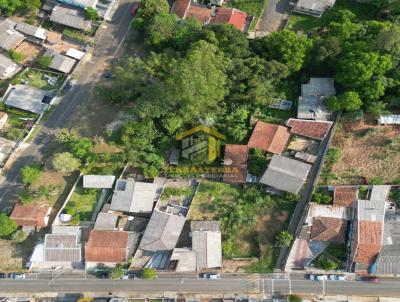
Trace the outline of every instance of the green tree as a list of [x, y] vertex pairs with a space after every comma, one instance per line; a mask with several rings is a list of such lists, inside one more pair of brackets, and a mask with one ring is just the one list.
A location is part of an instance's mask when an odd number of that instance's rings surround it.
[[256, 149], [250, 149], [248, 162], [248, 166], [249, 172], [253, 175], [260, 176], [266, 168], [268, 162], [262, 150], [258, 148], [254, 148]]
[[296, 295], [290, 295], [289, 298], [289, 302], [302, 302], [302, 298], [300, 296]]
[[333, 200], [332, 196], [325, 194], [322, 192], [317, 192], [313, 194], [312, 199], [315, 202], [319, 204], [331, 204], [332, 200]]
[[318, 257], [317, 262], [318, 267], [319, 267], [325, 270], [334, 270], [338, 269], [339, 266], [338, 263], [333, 260], [330, 259], [323, 255], [322, 255]]
[[0, 216], [0, 237], [4, 237], [8, 236], [16, 230], [18, 226], [17, 226], [16, 222], [8, 217], [5, 213], [1, 213]]
[[154, 17], [149, 23], [145, 30], [146, 39], [145, 40], [146, 44], [153, 48], [158, 49], [162, 49], [166, 44], [175, 34], [178, 19], [176, 15], [167, 13], [168, 14], [159, 14]]
[[28, 165], [24, 167], [20, 169], [20, 171], [22, 178], [22, 182], [27, 186], [29, 186], [39, 179], [42, 173], [42, 169], [37, 165]]
[[117, 264], [111, 271], [111, 275], [110, 273], [111, 279], [118, 280], [116, 279], [121, 279], [125, 272], [125, 269], [123, 265], [119, 264]]
[[64, 173], [69, 173], [79, 169], [79, 168], [81, 164], [80, 160], [74, 157], [71, 153], [67, 152], [62, 152], [64, 153], [56, 153], [53, 158], [52, 161], [52, 165], [55, 170]]
[[304, 36], [300, 36], [291, 31], [285, 30], [283, 31], [278, 31], [260, 39], [256, 39], [254, 42], [254, 49], [261, 57], [267, 60], [275, 60], [284, 64], [289, 68], [290, 72], [300, 71], [308, 57], [310, 51], [312, 47], [312, 40]]
[[20, 63], [25, 59], [25, 55], [22, 53], [14, 50], [10, 50], [9, 53], [9, 54], [11, 58], [12, 59], [17, 62]]
[[292, 234], [290, 232], [286, 231], [281, 231], [277, 237], [276, 238], [276, 245], [279, 247], [288, 247], [293, 239], [294, 238]]
[[374, 118], [378, 118], [382, 115], [387, 114], [388, 112], [386, 108], [386, 104], [381, 101], [377, 101], [370, 104], [367, 109], [368, 112], [371, 113]]
[[1, 12], [8, 16], [12, 15], [15, 11], [20, 10], [33, 11], [33, 12], [39, 9], [41, 4], [40, 0], [0, 0], [0, 8]]
[[56, 135], [56, 140], [58, 143], [67, 145], [76, 143], [79, 139], [80, 138], [78, 133], [75, 131], [73, 130], [63, 129], [58, 133]]
[[215, 35], [219, 49], [223, 51], [227, 56], [232, 57], [239, 58], [248, 57], [250, 54], [249, 40], [247, 38], [246, 34], [245, 34], [229, 24], [222, 24], [218, 25], [209, 26], [209, 30], [214, 31]]
[[169, 6], [167, 0], [143, 0], [134, 19], [133, 24], [135, 28], [142, 31], [150, 24], [153, 18], [158, 15], [163, 14], [169, 14]]
[[37, 65], [42, 68], [44, 69], [49, 68], [52, 62], [52, 57], [50, 56], [42, 55], [44, 56], [40, 56], [36, 61]]
[[351, 91], [349, 91], [339, 96], [333, 96], [326, 99], [326, 103], [328, 107], [331, 111], [337, 111], [341, 110], [354, 111], [360, 109], [362, 105], [362, 101], [357, 92]]
[[95, 21], [99, 19], [99, 16], [97, 12], [94, 8], [90, 7], [86, 7], [88, 8], [85, 8], [85, 16], [88, 20]]
[[18, 230], [13, 233], [12, 232], [11, 238], [13, 242], [19, 243], [25, 241], [28, 237], [28, 233], [25, 232], [21, 230]]
[[201, 39], [214, 44], [216, 43], [216, 39], [214, 34], [209, 30], [203, 27], [199, 21], [193, 17], [189, 17], [182, 21], [177, 22], [174, 35], [171, 41], [171, 46], [178, 50], [185, 51], [191, 47], [191, 44]]
[[151, 268], [146, 268], [142, 270], [141, 275], [142, 278], [148, 280], [153, 280], [157, 277], [157, 273], [155, 269]]
[[78, 141], [70, 145], [71, 150], [73, 155], [78, 158], [81, 159], [88, 159], [86, 158], [90, 155], [93, 145], [93, 141], [88, 138], [80, 138]]

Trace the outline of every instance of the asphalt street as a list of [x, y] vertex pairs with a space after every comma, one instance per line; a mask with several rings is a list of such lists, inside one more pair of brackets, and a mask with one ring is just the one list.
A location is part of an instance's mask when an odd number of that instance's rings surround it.
[[108, 280], [90, 278], [90, 279], [67, 278], [63, 279], [12, 280], [6, 279], [0, 280], [0, 293], [38, 293], [51, 292], [74, 293], [78, 292], [87, 293], [93, 292], [100, 293], [162, 293], [167, 292], [188, 293], [229, 294], [248, 294], [269, 296], [274, 295], [302, 294], [311, 295], [346, 295], [369, 296], [400, 296], [400, 280], [393, 279], [376, 283], [371, 283], [359, 281], [324, 281], [320, 282], [303, 279], [275, 279], [260, 277], [256, 275], [243, 276], [223, 276], [218, 280], [204, 280], [191, 277], [179, 276], [149, 280], [138, 279], [134, 280]]
[[4, 181], [0, 185], [0, 211], [15, 201], [15, 198], [21, 185], [19, 173], [20, 169], [28, 164], [36, 162], [41, 162], [49, 144], [54, 138], [54, 133], [65, 125], [65, 124], [88, 98], [94, 85], [101, 76], [104, 67], [115, 55], [118, 51], [128, 31], [132, 17], [128, 11], [133, 1], [125, 0], [120, 0], [112, 19], [110, 22], [105, 23], [105, 28], [100, 28], [96, 38], [96, 42], [91, 59], [82, 66], [76, 79], [76, 85], [66, 94], [63, 97], [60, 104], [56, 106], [50, 117], [44, 124], [35, 138], [28, 147], [24, 149], [6, 173]]

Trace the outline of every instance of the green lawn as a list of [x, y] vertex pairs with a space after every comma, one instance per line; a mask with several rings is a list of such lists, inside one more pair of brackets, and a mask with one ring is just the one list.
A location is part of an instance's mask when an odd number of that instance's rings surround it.
[[263, 11], [264, 7], [268, 4], [268, 0], [233, 0], [227, 3], [228, 6], [235, 8], [247, 13], [248, 14], [259, 18]]
[[65, 212], [73, 216], [72, 224], [79, 224], [80, 221], [90, 221], [92, 217], [93, 212], [95, 209], [99, 195], [101, 191], [96, 189], [85, 189], [78, 185], [75, 190], [67, 204], [65, 208]]
[[287, 119], [296, 117], [296, 110], [297, 106], [295, 102], [293, 102], [292, 108], [289, 110], [276, 109], [276, 108], [263, 107], [261, 110], [261, 114], [259, 118], [261, 121], [277, 124], [284, 124], [284, 123]]
[[[23, 134], [27, 127], [27, 123], [33, 123], [38, 116], [38, 115], [31, 113], [23, 111], [4, 105], [4, 103], [0, 103], [0, 111], [7, 112], [8, 116], [6, 127], [1, 130], [1, 135], [7, 139], [13, 140], [15, 141], [19, 140], [23, 138]], [[26, 119], [32, 119], [29, 121]]]
[[[59, 88], [64, 78], [64, 76], [59, 75], [52, 73], [48, 73], [32, 69], [28, 69], [16, 76], [16, 78], [12, 80], [12, 84], [21, 84], [25, 83], [30, 86], [45, 90], [53, 90]], [[57, 78], [57, 83], [54, 85], [50, 85], [44, 77], [45, 73], [46, 74], [53, 77], [56, 76]]]

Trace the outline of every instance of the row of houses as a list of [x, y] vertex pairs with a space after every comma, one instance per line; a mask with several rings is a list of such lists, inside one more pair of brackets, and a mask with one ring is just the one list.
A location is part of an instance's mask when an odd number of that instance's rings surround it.
[[[157, 177], [153, 182], [138, 181], [132, 178], [120, 178], [115, 183], [115, 177], [110, 175], [84, 175], [83, 180], [83, 187], [110, 190], [114, 188], [110, 200], [101, 205], [100, 210], [95, 216], [95, 220], [73, 225], [67, 214], [61, 209], [52, 224], [50, 232], [46, 234], [42, 241], [37, 244], [32, 254], [29, 264], [29, 269], [36, 270], [56, 268], [63, 269], [86, 269], [90, 271], [106, 267], [113, 267], [118, 264], [123, 264], [133, 270], [139, 270], [149, 266], [156, 269], [183, 272], [222, 267], [222, 258], [221, 235], [219, 221], [186, 221], [192, 199], [199, 183], [191, 180], [176, 182]], [[52, 209], [45, 206], [24, 205], [17, 203], [10, 216], [19, 225], [27, 232], [32, 232], [38, 228], [45, 228], [48, 224]], [[175, 188], [189, 189], [189, 194], [182, 199], [177, 200], [173, 198], [161, 198], [163, 189], [171, 186]], [[182, 236], [190, 236], [191, 240], [180, 242]], [[185, 224], [189, 224], [189, 233], [184, 228]]]
[[267, 155], [272, 157], [265, 171], [258, 181], [269, 188], [292, 193], [299, 193], [307, 180], [308, 175], [317, 158], [321, 142], [326, 139], [333, 124], [330, 120], [331, 114], [324, 104], [324, 98], [336, 94], [332, 78], [311, 78], [309, 84], [302, 84], [302, 94], [299, 98], [297, 119], [291, 118], [287, 120], [285, 125], [279, 125], [257, 121], [247, 145], [226, 144], [225, 148], [224, 163], [225, 167], [236, 168], [240, 173], [224, 174], [224, 181], [232, 183], [240, 183], [251, 182], [254, 177], [248, 173], [247, 165], [249, 150], [257, 148]]

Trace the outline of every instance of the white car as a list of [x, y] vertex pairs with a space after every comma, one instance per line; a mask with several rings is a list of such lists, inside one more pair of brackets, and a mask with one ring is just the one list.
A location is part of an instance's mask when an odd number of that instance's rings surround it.
[[329, 275], [329, 280], [339, 281], [343, 281], [347, 280], [347, 276], [343, 275]]
[[329, 278], [325, 275], [318, 275], [317, 278], [318, 282], [319, 281], [327, 280]]

